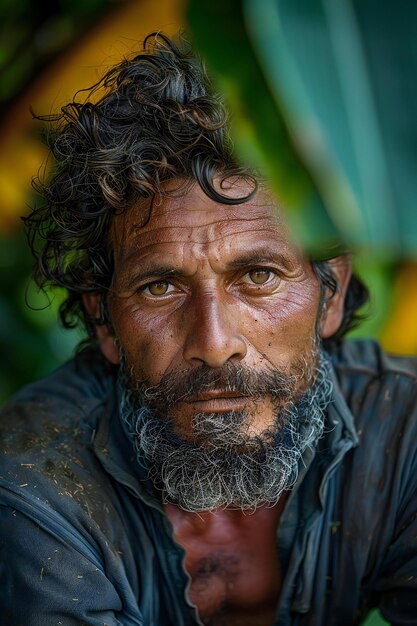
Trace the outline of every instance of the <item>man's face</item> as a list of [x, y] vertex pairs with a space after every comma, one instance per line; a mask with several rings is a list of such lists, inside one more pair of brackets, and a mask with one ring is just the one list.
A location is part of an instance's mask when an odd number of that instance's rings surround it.
[[[271, 196], [262, 190], [250, 201], [234, 206], [217, 203], [206, 196], [196, 183], [184, 196], [166, 196], [153, 204], [151, 211], [149, 202], [143, 201], [115, 219], [113, 234], [115, 257], [115, 272], [109, 303], [113, 326], [134, 378], [155, 386], [167, 375], [183, 375], [203, 366], [218, 371], [228, 364], [239, 364], [259, 372], [274, 370], [297, 376], [308, 370], [316, 356], [313, 345], [316, 332], [321, 288], [309, 264], [292, 241]], [[256, 436], [272, 425], [274, 408], [269, 397], [251, 399], [220, 388], [190, 398], [186, 397], [170, 410], [178, 435], [191, 440], [194, 416], [202, 412], [219, 413], [239, 409], [252, 402], [250, 433]], [[233, 197], [246, 195], [250, 190], [243, 180], [231, 186], [227, 192]], [[311, 382], [301, 376], [298, 382], [300, 392]]]

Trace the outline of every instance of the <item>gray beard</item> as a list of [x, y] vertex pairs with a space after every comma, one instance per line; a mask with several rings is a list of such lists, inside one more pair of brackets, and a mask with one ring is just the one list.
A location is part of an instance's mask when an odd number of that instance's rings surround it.
[[[175, 426], [169, 417], [170, 383], [157, 392], [144, 381], [133, 383], [129, 380], [128, 369], [123, 359], [119, 375], [121, 397], [120, 414], [127, 425], [135, 448], [138, 463], [146, 468], [156, 488], [161, 489], [164, 502], [170, 502], [187, 511], [200, 512], [226, 508], [252, 510], [264, 503], [275, 504], [285, 490], [289, 490], [297, 479], [300, 458], [307, 448], [314, 449], [323, 433], [325, 412], [331, 399], [330, 363], [322, 352], [317, 366], [299, 374], [297, 380], [303, 377], [312, 381], [311, 387], [300, 396], [296, 391], [295, 377], [287, 376], [277, 372], [275, 382], [265, 383], [265, 374], [251, 374], [256, 379], [262, 379], [260, 397], [270, 396], [273, 400], [278, 398], [274, 426], [256, 437], [244, 431], [250, 417], [247, 410], [224, 413], [199, 413], [193, 419], [194, 442], [186, 441], [176, 433]], [[159, 394], [167, 402], [164, 410], [152, 403]], [[245, 371], [239, 367], [232, 380], [245, 379]], [[234, 389], [236, 384], [230, 383], [229, 388]]]

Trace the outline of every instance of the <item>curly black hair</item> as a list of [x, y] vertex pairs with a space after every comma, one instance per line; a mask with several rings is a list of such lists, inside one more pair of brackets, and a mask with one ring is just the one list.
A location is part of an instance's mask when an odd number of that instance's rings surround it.
[[[170, 179], [181, 181], [196, 181], [210, 198], [225, 204], [235, 204], [247, 201], [257, 190], [258, 174], [239, 163], [234, 153], [229, 131], [228, 117], [221, 96], [214, 91], [203, 64], [185, 41], [177, 44], [160, 33], [153, 33], [146, 38], [141, 52], [111, 68], [81, 102], [75, 99], [56, 115], [34, 117], [50, 124], [51, 130], [44, 136], [54, 161], [54, 171], [46, 181], [39, 177], [33, 181], [43, 203], [24, 218], [29, 244], [35, 257], [34, 278], [41, 288], [50, 285], [64, 287], [68, 294], [60, 309], [61, 323], [68, 328], [83, 322], [90, 337], [94, 337], [97, 323], [111, 323], [107, 315], [106, 298], [113, 277], [113, 256], [109, 236], [111, 222], [115, 213], [133, 205], [140, 197], [155, 197], [165, 194], [163, 183]], [[357, 311], [367, 300], [367, 289], [357, 277], [353, 276], [349, 286], [342, 326], [332, 339], [339, 339], [359, 321]], [[239, 176], [250, 182], [252, 190], [248, 196], [237, 198], [225, 197], [213, 184], [214, 176], [228, 177]], [[339, 287], [327, 261], [312, 261], [313, 266], [329, 298]], [[91, 319], [83, 306], [82, 294], [95, 291], [101, 295], [102, 313], [100, 319]]]

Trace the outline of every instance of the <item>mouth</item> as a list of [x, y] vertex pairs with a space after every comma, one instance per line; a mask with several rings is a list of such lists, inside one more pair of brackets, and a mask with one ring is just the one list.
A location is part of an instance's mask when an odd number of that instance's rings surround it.
[[202, 393], [197, 396], [186, 399], [186, 403], [192, 406], [194, 411], [204, 413], [220, 413], [234, 411], [238, 411], [244, 409], [250, 399], [248, 396], [245, 396], [238, 392], [232, 392], [224, 390], [216, 390]]

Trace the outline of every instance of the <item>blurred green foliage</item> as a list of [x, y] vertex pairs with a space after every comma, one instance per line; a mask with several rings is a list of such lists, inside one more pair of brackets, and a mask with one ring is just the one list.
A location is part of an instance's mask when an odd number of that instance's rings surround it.
[[[0, 235], [0, 354], [0, 404], [23, 385], [46, 374], [69, 357], [81, 337], [78, 331], [65, 331], [57, 324], [57, 310], [64, 294], [57, 292], [48, 296], [39, 292], [30, 279], [32, 259], [23, 234], [23, 227]], [[46, 0], [39, 2], [32, 0], [3, 0], [0, 4], [0, 122], [18, 99], [49, 63], [75, 43], [101, 18], [120, 3], [115, 0]], [[22, 205], [22, 215], [27, 211], [26, 207]]]
[[117, 4], [116, 0], [45, 0], [38, 2], [31, 0], [1, 0], [0, 5], [0, 116], [5, 113], [13, 101], [39, 74], [55, 56], [66, 49], [78, 39], [103, 15], [113, 6]]
[[361, 626], [389, 626], [389, 622], [383, 619], [379, 611], [380, 610], [373, 610], [368, 616]]
[[417, 91], [415, 77], [417, 69], [417, 39], [415, 35], [417, 4], [390, 0], [337, 1], [321, 0], [189, 0], [188, 16], [196, 46], [210, 65], [231, 110], [234, 138], [240, 154], [267, 173], [272, 186], [283, 203], [304, 248], [317, 258], [335, 237], [350, 249], [372, 249], [378, 254], [398, 259], [417, 257], [417, 180], [415, 173], [417, 162]]
[[24, 384], [37, 379], [45, 375], [70, 356], [75, 346], [81, 338], [79, 331], [66, 331], [57, 324], [57, 311], [63, 294], [58, 292], [49, 295], [41, 293], [30, 278], [31, 265], [32, 263], [22, 229], [9, 236], [0, 238], [0, 344], [2, 357], [0, 361], [0, 406], [14, 392]]

